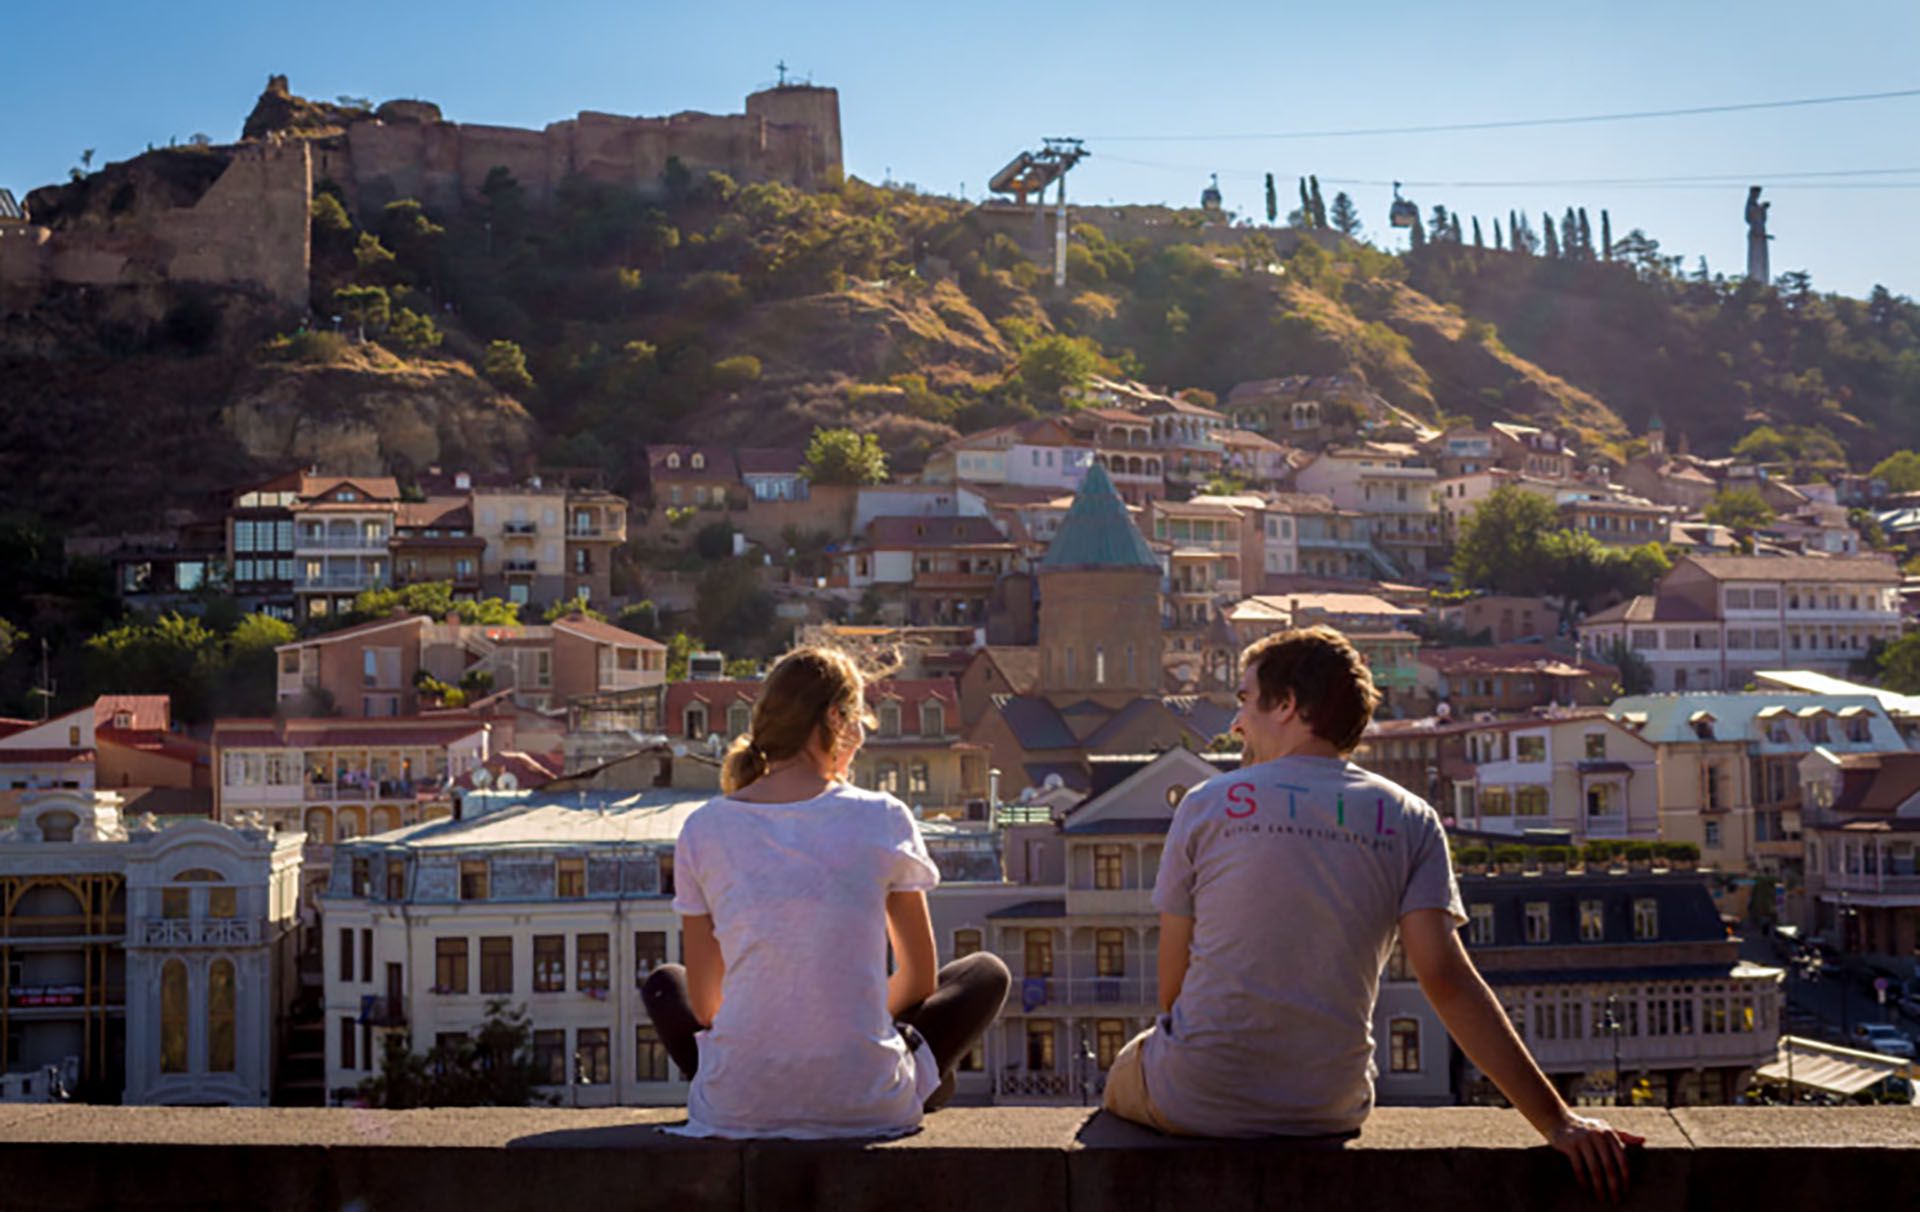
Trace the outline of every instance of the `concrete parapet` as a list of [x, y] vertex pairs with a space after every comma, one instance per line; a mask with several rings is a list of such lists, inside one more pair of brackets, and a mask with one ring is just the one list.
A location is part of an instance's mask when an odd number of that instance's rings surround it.
[[[1271, 1207], [1334, 1212], [1388, 1208], [1567, 1209], [1592, 1207], [1566, 1166], [1513, 1112], [1471, 1108], [1378, 1110], [1360, 1134], [1348, 1140], [1217, 1142], [1173, 1140], [1080, 1108], [952, 1108], [928, 1118], [923, 1132], [892, 1142], [726, 1142], [686, 1140], [657, 1130], [684, 1117], [676, 1110], [244, 1110], [0, 1105], [0, 1204], [10, 1210], [140, 1209], [443, 1210], [587, 1208], [664, 1209], [979, 1209], [985, 1212], [1086, 1212], [1117, 1207], [1215, 1212]], [[1615, 1123], [1648, 1139], [1632, 1156], [1634, 1185], [1624, 1208], [1751, 1211], [1754, 1207], [1920, 1207], [1920, 1110], [1904, 1108], [1623, 1110], [1609, 1113]]]

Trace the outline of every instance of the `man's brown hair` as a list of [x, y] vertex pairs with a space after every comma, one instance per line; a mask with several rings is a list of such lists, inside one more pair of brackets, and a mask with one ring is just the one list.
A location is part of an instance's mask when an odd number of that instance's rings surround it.
[[1248, 645], [1241, 657], [1241, 669], [1254, 668], [1262, 709], [1268, 709], [1290, 697], [1315, 735], [1333, 744], [1342, 755], [1356, 748], [1380, 698], [1366, 661], [1342, 633], [1326, 625], [1282, 631]]

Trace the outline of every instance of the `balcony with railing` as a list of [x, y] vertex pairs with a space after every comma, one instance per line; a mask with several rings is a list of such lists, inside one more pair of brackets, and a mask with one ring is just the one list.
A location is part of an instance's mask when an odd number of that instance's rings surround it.
[[325, 569], [318, 572], [302, 570], [295, 587], [302, 590], [330, 590], [358, 592], [386, 586], [387, 578], [384, 568], [346, 569]]
[[502, 560], [502, 571], [508, 575], [530, 575], [538, 572], [538, 560], [523, 558], [508, 558]]
[[295, 548], [296, 553], [353, 551], [384, 552], [388, 547], [393, 535], [383, 530], [370, 532], [301, 533], [296, 537]]
[[144, 945], [170, 947], [225, 947], [250, 946], [260, 941], [261, 933], [258, 921], [251, 918], [209, 918], [148, 918], [143, 921], [140, 937]]
[[504, 534], [508, 536], [532, 536], [538, 534], [538, 524], [531, 520], [518, 519], [505, 521], [502, 528]]

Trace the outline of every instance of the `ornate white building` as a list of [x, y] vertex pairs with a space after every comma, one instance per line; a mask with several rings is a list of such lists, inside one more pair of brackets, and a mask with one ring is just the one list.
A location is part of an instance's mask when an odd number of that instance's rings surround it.
[[232, 826], [194, 819], [163, 825], [150, 815], [125, 823], [116, 793], [51, 790], [26, 800], [16, 826], [0, 835], [0, 957], [4, 958], [5, 996], [0, 1005], [0, 1070], [30, 1073], [77, 1058], [79, 1098], [135, 1104], [260, 1106], [272, 1100], [280, 1035], [296, 982], [293, 953], [302, 834], [270, 832], [255, 820]]

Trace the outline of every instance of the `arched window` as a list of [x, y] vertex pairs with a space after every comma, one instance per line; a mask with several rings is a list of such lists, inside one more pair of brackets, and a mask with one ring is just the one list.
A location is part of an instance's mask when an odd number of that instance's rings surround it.
[[188, 1000], [187, 973], [184, 961], [172, 958], [163, 965], [161, 984], [161, 1073], [183, 1073], [188, 1071]]
[[225, 878], [220, 872], [210, 869], [200, 868], [182, 870], [174, 876], [171, 882], [224, 882]]
[[310, 838], [318, 838], [323, 842], [331, 837], [332, 821], [331, 810], [323, 807], [315, 807], [308, 810], [304, 817], [305, 831]]
[[701, 470], [705, 468], [705, 461], [704, 454], [695, 451], [690, 458], [690, 465], [693, 470]]
[[678, 469], [681, 464], [680, 455], [676, 452], [668, 454], [666, 461], [667, 467], [671, 469]]
[[236, 1035], [236, 995], [234, 963], [223, 958], [214, 960], [209, 969], [207, 1012], [208, 1032], [208, 1072], [229, 1073], [235, 1071]]
[[879, 734], [886, 737], [899, 736], [901, 728], [900, 707], [896, 701], [888, 701], [881, 704], [877, 714]]
[[704, 705], [689, 705], [683, 713], [684, 735], [688, 740], [703, 740], [708, 732], [707, 713]]
[[929, 701], [922, 704], [920, 726], [921, 734], [926, 737], [937, 737], [945, 734], [944, 709], [938, 701]]

